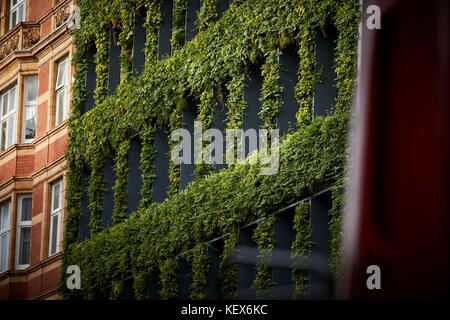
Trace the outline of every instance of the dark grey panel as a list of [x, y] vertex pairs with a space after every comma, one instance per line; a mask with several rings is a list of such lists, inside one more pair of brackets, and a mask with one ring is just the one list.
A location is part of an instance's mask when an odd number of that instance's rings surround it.
[[155, 137], [154, 143], [156, 152], [154, 161], [155, 167], [155, 176], [154, 182], [152, 188], [152, 200], [155, 202], [163, 202], [167, 198], [167, 194], [169, 187], [169, 161], [170, 157], [169, 152], [169, 146], [168, 142], [169, 137], [168, 133], [163, 130], [157, 126], [156, 128]]
[[96, 51], [95, 46], [91, 46], [87, 52], [86, 57], [88, 65], [87, 64], [86, 85], [86, 99], [85, 103], [84, 112], [91, 110], [95, 104], [94, 93], [96, 86], [96, 66], [95, 59]]
[[146, 30], [144, 26], [146, 14], [146, 10], [140, 10], [143, 12], [138, 12], [135, 16], [134, 32], [133, 45], [133, 59], [132, 63], [133, 69], [133, 75], [136, 76], [140, 75], [144, 71], [145, 57], [145, 50], [146, 34]]
[[216, 5], [216, 11], [218, 15], [218, 19], [222, 16], [224, 12], [228, 9], [230, 4], [230, 0], [217, 0]]
[[211, 245], [208, 249], [208, 255], [210, 266], [209, 264], [209, 269], [206, 288], [206, 299], [215, 300], [222, 299], [221, 285], [221, 281], [219, 275], [219, 269], [220, 263], [222, 260], [222, 256], [224, 243], [222, 238], [211, 243]]
[[142, 149], [142, 143], [138, 137], [134, 137], [130, 142], [130, 147], [128, 155], [128, 165], [129, 169], [127, 181], [127, 211], [129, 215], [138, 209], [139, 203], [142, 197], [141, 188], [142, 190], [142, 172], [140, 168], [140, 157]]
[[191, 164], [184, 164], [184, 163], [180, 165], [180, 190], [184, 189], [188, 184], [194, 180], [195, 165], [194, 162], [194, 122], [196, 118], [197, 114], [197, 108], [196, 103], [190, 100], [188, 108], [183, 111], [183, 127], [190, 132], [191, 138]]
[[135, 297], [133, 285], [133, 278], [129, 278], [129, 279], [124, 280], [122, 293], [121, 300], [135, 300]]
[[[223, 153], [224, 155], [223, 164], [215, 164], [214, 169], [216, 172], [227, 167], [225, 156], [226, 152], [226, 127], [227, 117], [226, 98], [224, 94], [221, 102], [218, 95], [217, 90], [214, 90], [214, 93], [216, 104], [214, 111], [213, 109], [212, 127], [221, 131], [223, 136]], [[215, 156], [215, 153], [212, 154]]]
[[88, 190], [90, 173], [86, 170], [82, 170], [81, 177], [81, 208], [79, 225], [78, 232], [78, 240], [83, 241], [90, 238], [90, 230], [89, 226], [90, 218], [90, 212], [88, 208], [88, 196], [87, 192]]
[[161, 285], [159, 279], [160, 274], [159, 271], [153, 271], [149, 272], [149, 280], [148, 292], [148, 296], [149, 300], [160, 300], [160, 295], [159, 293], [161, 289]]
[[[246, 86], [244, 92], [244, 98], [248, 106], [245, 111], [245, 115], [243, 121], [243, 127], [244, 131], [245, 131], [251, 128], [256, 130], [257, 135], [259, 130], [262, 126], [262, 121], [258, 114], [261, 110], [261, 106], [260, 97], [263, 80], [261, 76], [261, 67], [258, 65], [252, 65], [249, 73], [246, 78]], [[246, 156], [254, 150], [249, 150], [249, 144], [246, 138], [245, 155]]]
[[109, 95], [112, 95], [115, 91], [120, 82], [120, 58], [121, 48], [118, 44], [120, 31], [118, 30], [110, 30], [110, 51], [109, 55], [108, 76], [108, 86], [109, 90], [108, 91]]
[[[290, 252], [292, 244], [295, 239], [295, 231], [293, 228], [294, 213], [295, 209], [293, 207], [277, 215], [274, 224], [274, 235], [275, 243], [272, 257], [272, 261], [276, 264], [277, 261], [284, 261], [285, 259], [282, 255], [286, 252]], [[283, 267], [273, 267], [272, 271], [273, 279], [276, 284], [272, 290], [273, 298], [278, 299], [288, 299], [292, 298], [293, 293], [292, 270], [288, 264]]]
[[280, 131], [280, 136], [288, 132], [289, 128], [296, 129], [296, 114], [300, 108], [297, 100], [295, 97], [295, 87], [298, 81], [298, 77], [297, 73], [299, 65], [299, 59], [295, 46], [290, 46], [283, 51], [279, 58], [280, 64], [280, 73], [279, 71], [280, 79], [279, 84], [283, 89], [281, 96], [282, 103], [278, 117], [277, 124]]
[[178, 259], [178, 286], [179, 284], [178, 291], [178, 299], [183, 300], [189, 300], [190, 298], [191, 292], [191, 288], [190, 287], [192, 283], [192, 269], [191, 267], [183, 257], [182, 257]]
[[[256, 295], [256, 290], [251, 288], [256, 275], [256, 270], [254, 264], [244, 263], [239, 263], [238, 276], [238, 299], [255, 299]], [[240, 230], [239, 237], [239, 246], [256, 248], [257, 247], [256, 243], [252, 239], [253, 232], [256, 226], [255, 224]]]
[[161, 0], [160, 7], [162, 17], [162, 21], [159, 30], [158, 53], [158, 59], [162, 59], [166, 56], [171, 55], [171, 46], [170, 41], [172, 34], [172, 18], [173, 4], [173, 0]]
[[321, 31], [316, 33], [316, 45], [315, 49], [316, 61], [316, 73], [322, 72], [319, 83], [315, 83], [314, 106], [314, 117], [319, 116], [325, 116], [331, 112], [334, 108], [337, 95], [336, 80], [336, 75], [334, 71], [334, 52], [335, 42], [337, 38], [337, 33], [334, 28], [328, 28], [326, 38]]
[[[311, 198], [310, 220], [312, 232], [311, 240], [313, 244], [311, 251], [312, 255], [311, 260], [312, 265], [323, 263], [328, 260], [330, 252], [329, 242], [331, 238], [329, 227], [330, 217], [328, 214], [332, 207], [331, 192], [327, 192]], [[331, 296], [331, 284], [328, 275], [315, 273], [310, 271], [308, 279], [309, 284], [308, 291], [308, 297], [311, 299], [327, 298]], [[325, 269], [329, 269], [329, 263], [326, 263]]]
[[188, 0], [186, 11], [186, 42], [190, 41], [196, 36], [199, 31], [197, 25], [197, 14], [200, 10], [200, 0]]
[[103, 206], [102, 225], [106, 228], [112, 226], [112, 219], [114, 204], [114, 194], [113, 187], [115, 184], [116, 179], [114, 171], [114, 162], [110, 157], [106, 157], [104, 165], [104, 171], [105, 191], [103, 197]]

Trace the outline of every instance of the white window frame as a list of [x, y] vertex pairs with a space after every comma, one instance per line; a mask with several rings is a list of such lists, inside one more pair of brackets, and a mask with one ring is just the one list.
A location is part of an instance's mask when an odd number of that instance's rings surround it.
[[[12, 145], [16, 143], [16, 119], [15, 119], [17, 107], [17, 84], [16, 84], [0, 94], [0, 152], [1, 152], [7, 149]], [[14, 100], [15, 104], [11, 110], [7, 110], [5, 115], [3, 115], [3, 111], [4, 103], [5, 99], [8, 99], [8, 109], [11, 102], [11, 98], [14, 91]], [[10, 118], [14, 117], [13, 124], [12, 141], [8, 141], [8, 123]], [[5, 121], [6, 123], [6, 133], [5, 144], [3, 147], [2, 142], [3, 139], [2, 134], [3, 134], [1, 129]]]
[[[16, 5], [13, 5], [13, 1], [15, 0], [10, 0], [10, 4], [9, 21], [9, 29], [11, 29], [19, 23], [25, 21], [26, 19], [26, 0], [17, 0], [17, 1]], [[22, 20], [19, 20], [19, 16], [18, 13], [22, 4], [23, 6], [23, 13]], [[16, 12], [16, 22], [15, 20], [13, 25], [13, 21], [12, 17], [14, 12]]]
[[[63, 122], [67, 119], [68, 113], [68, 108], [69, 100], [68, 102], [69, 90], [69, 86], [68, 82], [69, 74], [69, 57], [67, 56], [58, 61], [57, 66], [57, 71], [55, 89], [56, 104], [55, 117], [55, 126], [56, 126]], [[64, 95], [62, 111], [63, 113], [60, 123], [58, 121], [60, 109], [60, 101], [59, 97], [60, 93]], [[64, 78], [60, 84], [58, 84], [60, 79], [60, 72], [62, 68], [66, 68]]]
[[32, 195], [31, 194], [27, 194], [25, 195], [21, 195], [18, 197], [17, 216], [17, 221], [16, 244], [15, 265], [16, 270], [21, 270], [25, 269], [29, 266], [29, 262], [28, 264], [19, 264], [20, 244], [20, 239], [21, 229], [25, 228], [29, 228], [30, 230], [30, 244], [31, 242], [31, 232], [32, 220], [22, 221], [21, 220], [23, 205], [23, 200], [26, 199], [32, 199]]
[[[60, 238], [61, 224], [63, 197], [63, 180], [61, 179], [51, 184], [51, 193], [50, 216], [50, 220], [49, 243], [49, 256], [57, 254], [60, 250]], [[52, 248], [53, 228], [53, 221], [55, 216], [57, 216], [56, 244], [56, 248]], [[54, 205], [55, 189], [59, 184], [59, 200], [58, 207], [54, 208], [53, 205]]]
[[[0, 204], [0, 273], [7, 271], [9, 268], [9, 255], [10, 233], [10, 221], [11, 201], [9, 200]], [[6, 269], [1, 269], [1, 268], [4, 263], [4, 261], [2, 261], [2, 257], [3, 247], [5, 245], [2, 240], [5, 235], [7, 236], [7, 240], [6, 247], [7, 245], [6, 264]], [[5, 207], [7, 212], [7, 216], [8, 216], [6, 220], [8, 224], [6, 228], [2, 223], [2, 218], [5, 213]]]
[[[30, 101], [28, 99], [28, 92], [29, 86], [28, 84], [31, 79], [35, 79], [38, 80], [38, 76], [36, 75], [26, 76], [24, 83], [24, 96], [23, 103], [22, 136], [22, 142], [24, 143], [28, 143], [32, 142], [36, 138], [37, 120], [37, 105], [38, 89], [38, 85], [36, 88], [36, 100]], [[27, 110], [34, 108], [35, 120], [35, 136], [36, 137], [27, 139], [26, 136], [26, 120]]]

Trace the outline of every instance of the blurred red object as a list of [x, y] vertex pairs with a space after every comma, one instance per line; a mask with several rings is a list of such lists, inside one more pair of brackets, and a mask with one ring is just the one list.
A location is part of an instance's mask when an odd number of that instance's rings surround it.
[[[360, 53], [360, 73], [353, 135], [355, 139], [353, 144], [354, 158], [344, 222], [344, 265], [337, 298], [352, 299], [403, 299], [448, 298], [450, 290], [450, 175], [449, 30], [449, 1], [388, 0], [384, 1], [364, 1]], [[366, 283], [368, 276], [366, 270], [369, 265], [379, 265], [381, 272], [381, 289], [368, 289]], [[377, 5], [381, 10], [381, 29], [369, 29], [366, 23], [368, 15], [365, 9], [370, 5]]]

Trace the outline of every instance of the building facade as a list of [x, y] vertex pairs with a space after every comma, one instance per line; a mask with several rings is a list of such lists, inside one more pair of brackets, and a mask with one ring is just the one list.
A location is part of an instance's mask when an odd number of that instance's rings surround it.
[[0, 263], [0, 299], [54, 299], [58, 297], [56, 290], [60, 274], [60, 257], [64, 227], [65, 208], [64, 192], [66, 165], [64, 157], [68, 141], [67, 122], [70, 112], [70, 104], [72, 77], [71, 58], [74, 48], [71, 35], [66, 31], [66, 21], [69, 15], [69, 6], [76, 1], [52, 0], [1, 0], [0, 5], [0, 91], [1, 121], [0, 181], [1, 233], [0, 246], [1, 250]]

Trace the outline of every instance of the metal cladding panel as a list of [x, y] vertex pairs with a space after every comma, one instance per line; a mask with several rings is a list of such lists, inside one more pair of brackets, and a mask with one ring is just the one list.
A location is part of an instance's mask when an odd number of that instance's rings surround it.
[[334, 50], [337, 37], [337, 33], [335, 29], [331, 27], [326, 29], [326, 35], [319, 31], [316, 34], [316, 44], [315, 48], [316, 64], [316, 73], [319, 77], [315, 83], [314, 103], [313, 107], [314, 111], [314, 117], [320, 116], [324, 117], [333, 111], [337, 95], [336, 78], [336, 74], [334, 70], [335, 63], [334, 61], [335, 57]]
[[281, 96], [282, 103], [277, 120], [277, 126], [280, 131], [280, 136], [286, 134], [290, 128], [296, 130], [296, 114], [300, 108], [297, 100], [295, 97], [295, 87], [298, 82], [298, 76], [297, 72], [299, 67], [300, 60], [298, 55], [294, 46], [290, 46], [283, 51], [279, 58], [280, 66], [279, 76], [280, 76], [279, 84], [283, 89]]
[[142, 145], [140, 140], [137, 136], [130, 140], [130, 147], [128, 155], [128, 165], [129, 169], [127, 181], [127, 209], [128, 215], [137, 210], [139, 206], [139, 203], [142, 197], [141, 188], [142, 190], [142, 172], [140, 168], [140, 158], [142, 149]]
[[135, 16], [134, 30], [133, 47], [133, 58], [132, 62], [133, 74], [134, 76], [138, 76], [143, 73], [145, 62], [145, 52], [146, 34], [146, 30], [144, 26], [145, 20], [146, 12], [138, 12]]
[[96, 77], [97, 79], [96, 68], [95, 57], [96, 53], [95, 46], [91, 46], [87, 52], [86, 57], [88, 65], [87, 64], [86, 85], [86, 99], [84, 108], [84, 112], [87, 112], [93, 108], [95, 104], [94, 93], [96, 86]]
[[172, 20], [173, 4], [173, 0], [162, 0], [160, 4], [160, 8], [162, 17], [162, 21], [159, 30], [158, 53], [158, 59], [160, 60], [167, 56], [171, 55], [171, 46], [170, 42], [172, 35]]
[[200, 0], [188, 0], [187, 6], [186, 9], [186, 31], [185, 38], [186, 42], [190, 41], [197, 35], [199, 31], [197, 25], [197, 12], [200, 12], [201, 5]]

